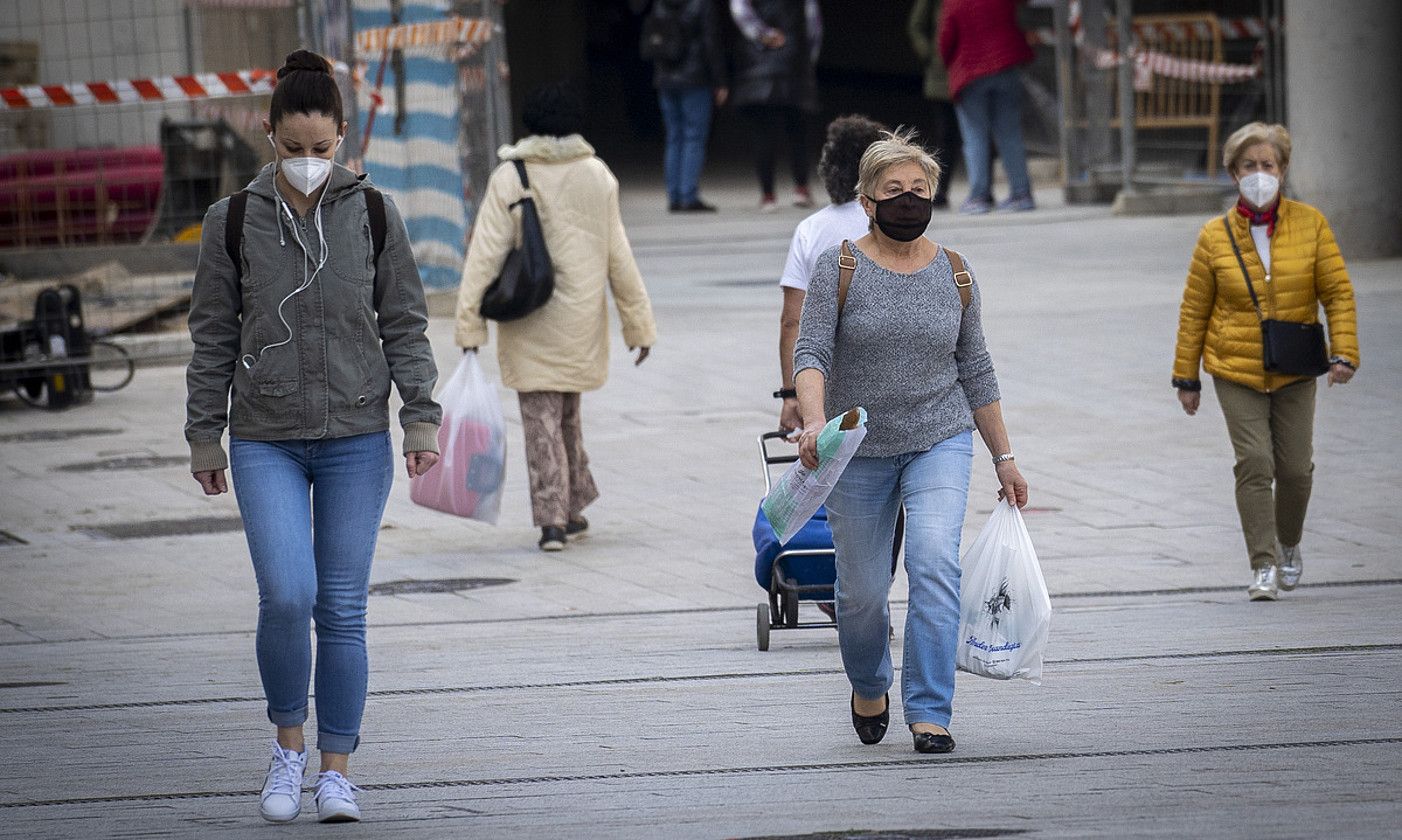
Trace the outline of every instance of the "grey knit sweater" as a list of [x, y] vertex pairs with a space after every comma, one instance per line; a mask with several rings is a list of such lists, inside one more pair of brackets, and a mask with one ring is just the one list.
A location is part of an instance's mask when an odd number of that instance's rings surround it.
[[975, 283], [969, 307], [963, 311], [951, 264], [942, 247], [932, 262], [914, 274], [901, 274], [882, 268], [853, 246], [857, 263], [839, 324], [837, 302], [839, 245], [820, 255], [804, 303], [794, 359], [795, 373], [811, 368], [825, 375], [825, 412], [828, 418], [857, 405], [868, 411], [867, 435], [857, 453], [858, 457], [883, 457], [926, 450], [939, 442], [974, 427], [972, 411], [1000, 399], [997, 382], [982, 330], [980, 293]]

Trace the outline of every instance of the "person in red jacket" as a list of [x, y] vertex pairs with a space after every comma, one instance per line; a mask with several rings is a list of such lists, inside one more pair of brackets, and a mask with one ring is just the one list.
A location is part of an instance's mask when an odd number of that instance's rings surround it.
[[970, 195], [959, 208], [961, 213], [983, 214], [994, 209], [991, 185], [991, 155], [995, 144], [1009, 181], [1011, 195], [996, 207], [1000, 210], [1023, 211], [1035, 209], [1021, 131], [1022, 88], [1019, 67], [1033, 60], [1033, 52], [1015, 17], [1019, 0], [945, 0], [941, 10], [938, 35], [938, 48], [949, 73], [949, 83], [964, 144], [963, 152], [971, 183]]

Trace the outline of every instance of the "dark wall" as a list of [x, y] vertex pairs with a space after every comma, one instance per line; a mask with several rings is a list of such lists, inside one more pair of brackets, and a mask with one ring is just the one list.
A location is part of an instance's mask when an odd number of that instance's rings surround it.
[[[576, 81], [588, 97], [590, 112], [587, 137], [614, 168], [655, 167], [661, 158], [661, 124], [651, 79], [651, 66], [639, 58], [640, 11], [650, 0], [507, 0], [505, 11], [515, 114], [524, 91], [543, 81], [566, 78]], [[811, 123], [813, 148], [821, 143], [822, 127], [835, 115], [860, 112], [889, 124], [915, 126], [926, 139], [934, 134], [932, 109], [922, 95], [923, 72], [906, 36], [906, 21], [915, 0], [820, 0], [825, 22], [824, 42], [817, 71], [822, 107]], [[1038, 47], [1036, 60], [1028, 74], [1043, 94], [1027, 104], [1024, 134], [1033, 153], [1055, 154], [1055, 74], [1051, 47]], [[730, 109], [721, 109], [715, 118], [709, 159], [716, 165], [749, 166], [748, 140], [742, 120]], [[1259, 15], [1261, 0], [1134, 0], [1135, 14], [1208, 10], [1229, 18]], [[1042, 3], [1025, 7], [1020, 18], [1025, 28], [1051, 28], [1051, 9]], [[1250, 61], [1249, 56], [1228, 55], [1228, 61]], [[1249, 50], [1252, 43], [1237, 41], [1234, 46]], [[727, 0], [712, 0], [724, 10]], [[1259, 92], [1243, 91], [1255, 100]]]

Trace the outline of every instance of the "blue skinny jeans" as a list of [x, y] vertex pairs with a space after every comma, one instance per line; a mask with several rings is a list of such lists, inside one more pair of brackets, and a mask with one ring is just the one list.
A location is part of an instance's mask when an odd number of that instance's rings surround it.
[[308, 686], [313, 666], [309, 627], [315, 622], [317, 645], [315, 679], [319, 749], [324, 752], [352, 753], [358, 744], [367, 687], [366, 614], [370, 568], [383, 511], [392, 482], [394, 463], [388, 431], [348, 437], [317, 440], [257, 441], [231, 437], [231, 473], [259, 590], [256, 654], [271, 723], [281, 727], [301, 726], [308, 717]]
[[901, 695], [905, 724], [929, 723], [947, 727], [951, 719], [959, 618], [960, 541], [971, 471], [972, 433], [966, 431], [940, 442], [928, 450], [887, 457], [852, 459], [826, 502], [836, 550], [836, 615], [840, 650], [846, 673], [855, 693], [866, 700], [883, 697], [894, 681], [889, 639], [889, 594], [893, 578], [891, 559], [897, 514], [903, 504], [906, 510], [904, 559], [909, 583], [909, 602], [904, 637]]

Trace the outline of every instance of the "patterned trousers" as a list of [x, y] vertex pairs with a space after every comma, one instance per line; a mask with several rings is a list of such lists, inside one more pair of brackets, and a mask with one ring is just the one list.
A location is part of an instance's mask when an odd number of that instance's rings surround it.
[[533, 519], [535, 527], [562, 527], [571, 519], [577, 518], [584, 508], [598, 498], [598, 491], [588, 466], [588, 458], [583, 446], [580, 410], [581, 398], [579, 393], [537, 391], [517, 392], [523, 424]]

